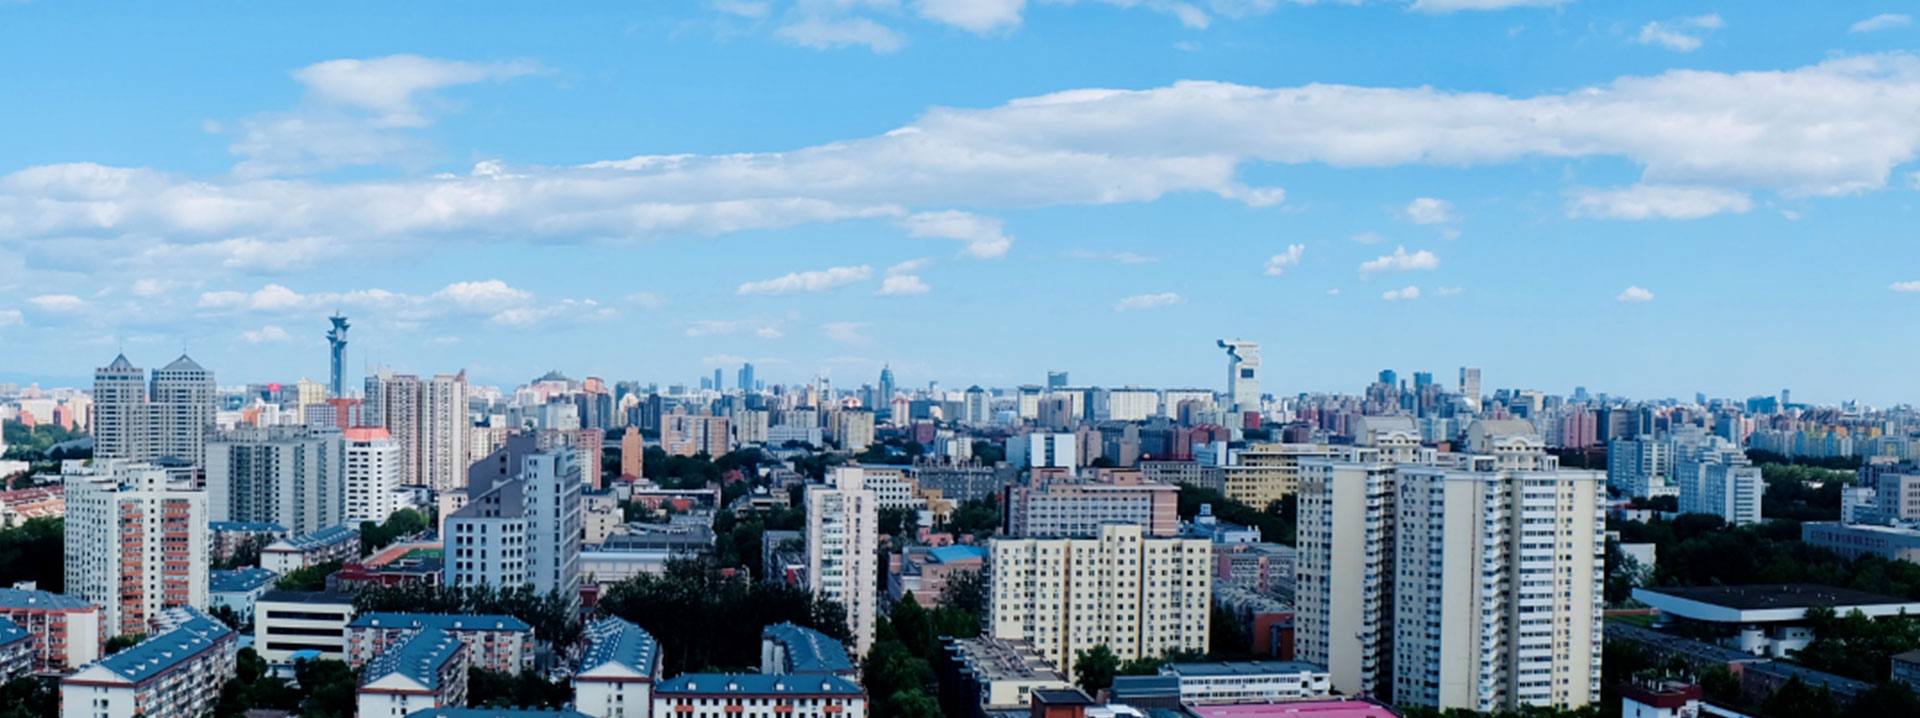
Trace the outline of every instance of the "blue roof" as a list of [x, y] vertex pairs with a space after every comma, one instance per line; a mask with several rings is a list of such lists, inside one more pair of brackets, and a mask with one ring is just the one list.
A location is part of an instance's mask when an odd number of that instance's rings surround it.
[[0, 608], [9, 609], [80, 610], [91, 608], [94, 604], [79, 598], [42, 590], [30, 590], [7, 588], [0, 588]]
[[229, 627], [199, 610], [187, 606], [171, 610], [184, 611], [185, 620], [180, 622], [171, 630], [148, 639], [100, 661], [96, 664], [130, 681], [137, 683], [150, 679], [214, 645], [223, 638], [234, 633]]
[[585, 672], [609, 663], [617, 663], [649, 676], [654, 675], [658, 667], [659, 654], [657, 640], [648, 632], [634, 624], [618, 617], [609, 617], [592, 623], [585, 629], [590, 644], [580, 664], [579, 672]]
[[265, 522], [250, 522], [214, 521], [208, 523], [210, 531], [230, 531], [269, 532], [285, 533], [287, 529], [275, 523]]
[[362, 684], [371, 683], [387, 676], [397, 674], [407, 677], [427, 688], [436, 691], [440, 688], [439, 679], [441, 669], [464, 649], [464, 644], [450, 633], [437, 629], [429, 628], [417, 634], [399, 647], [379, 654], [366, 667]]
[[32, 634], [17, 624], [5, 618], [0, 618], [0, 645], [9, 645], [21, 640], [32, 638]]
[[775, 640], [785, 647], [788, 661], [786, 672], [795, 674], [834, 673], [854, 670], [844, 645], [816, 630], [784, 622], [769, 626], [763, 631], [763, 638]]
[[248, 592], [266, 585], [276, 579], [277, 575], [272, 571], [256, 567], [249, 567], [233, 570], [215, 570], [210, 573], [209, 590], [213, 593], [225, 593]]
[[864, 689], [844, 678], [828, 675], [704, 674], [684, 674], [656, 685], [654, 693], [659, 696], [678, 694], [707, 695], [743, 695], [764, 696], [829, 694], [852, 696], [862, 695]]
[[976, 559], [985, 559], [988, 555], [987, 549], [979, 546], [951, 545], [930, 549], [928, 552], [935, 562], [944, 563]]
[[408, 714], [405, 718], [593, 718], [583, 713], [570, 710], [488, 708], [432, 708]]
[[347, 625], [351, 628], [389, 628], [434, 629], [450, 631], [471, 631], [490, 630], [513, 631], [532, 631], [531, 626], [520, 619], [506, 615], [424, 614], [375, 612], [361, 615]]
[[288, 537], [281, 540], [298, 550], [303, 550], [328, 546], [357, 538], [358, 530], [342, 525], [322, 529], [308, 534]]

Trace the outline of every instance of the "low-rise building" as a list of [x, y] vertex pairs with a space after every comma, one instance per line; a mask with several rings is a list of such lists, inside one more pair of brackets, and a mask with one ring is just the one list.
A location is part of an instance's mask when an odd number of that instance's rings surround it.
[[209, 581], [209, 610], [223, 606], [234, 611], [243, 624], [252, 621], [257, 600], [269, 589], [278, 576], [273, 571], [256, 567], [212, 571]]
[[255, 640], [253, 647], [263, 659], [272, 664], [290, 664], [295, 654], [304, 651], [318, 651], [321, 658], [342, 660], [346, 658], [346, 627], [355, 615], [352, 595], [339, 592], [303, 592], [272, 589], [257, 597], [254, 614]]
[[652, 686], [660, 680], [661, 663], [657, 641], [648, 632], [636, 625], [617, 617], [610, 617], [590, 623], [585, 630], [588, 647], [573, 677], [574, 703], [581, 711], [600, 718], [645, 718], [652, 710]]
[[37, 640], [34, 634], [21, 626], [5, 619], [0, 619], [0, 684], [28, 674], [36, 669], [38, 662]]
[[919, 605], [928, 608], [940, 606], [948, 582], [958, 573], [980, 573], [988, 555], [986, 547], [970, 545], [952, 545], [939, 547], [912, 547], [903, 552], [890, 567], [888, 586], [888, 603], [898, 602], [904, 595], [911, 593]]
[[390, 547], [372, 556], [356, 561], [347, 561], [332, 579], [343, 590], [370, 585], [388, 586], [407, 585], [441, 585], [444, 572], [444, 551], [439, 544], [415, 543]]
[[212, 555], [215, 560], [224, 561], [231, 559], [236, 552], [246, 545], [258, 543], [261, 548], [274, 541], [284, 538], [288, 535], [288, 530], [277, 523], [261, 522], [210, 521], [208, 525], [212, 536]]
[[1690, 634], [1706, 636], [1729, 648], [1748, 653], [1782, 658], [1806, 647], [1815, 637], [1806, 613], [1813, 607], [1827, 607], [1843, 617], [1856, 610], [1870, 618], [1907, 614], [1920, 614], [1920, 602], [1846, 588], [1811, 584], [1768, 584], [1764, 585], [1637, 588], [1631, 591], [1634, 599], [1660, 611], [1663, 622], [1681, 622], [1693, 629]]
[[479, 615], [382, 613], [376, 612], [359, 616], [346, 626], [347, 663], [355, 667], [365, 665], [378, 656], [410, 640], [418, 633], [432, 629], [447, 632], [467, 645], [469, 662], [475, 667], [515, 674], [531, 669], [534, 658], [534, 637], [532, 627], [520, 619], [505, 615]]
[[814, 629], [783, 622], [766, 627], [762, 635], [761, 673], [772, 675], [835, 675], [858, 681], [859, 671], [850, 659], [846, 647], [839, 642]]
[[641, 574], [664, 575], [668, 561], [684, 556], [673, 551], [650, 549], [629, 550], [595, 550], [583, 551], [580, 555], [580, 573], [584, 584], [607, 585], [620, 582]]
[[211, 712], [226, 681], [234, 676], [237, 635], [229, 628], [196, 608], [178, 607], [163, 612], [155, 621], [163, 630], [151, 637], [60, 680], [61, 718], [118, 718], [130, 716], [149, 718], [197, 718]]
[[1845, 558], [1854, 559], [1864, 555], [1877, 555], [1888, 559], [1920, 563], [1920, 530], [1902, 527], [1867, 524], [1849, 524], [1834, 522], [1807, 522], [1801, 524], [1802, 539], [1805, 543], [1832, 551]]
[[1019, 640], [1003, 640], [984, 637], [967, 639], [944, 638], [943, 651], [935, 657], [936, 670], [940, 672], [940, 702], [945, 713], [956, 718], [978, 718], [992, 712], [1019, 710], [1029, 705], [1034, 691], [1072, 689], [1073, 683], [1028, 642]]
[[676, 716], [680, 718], [789, 718], [796, 715], [833, 715], [839, 718], [866, 718], [868, 697], [860, 686], [840, 677], [827, 675], [685, 674], [657, 684], [654, 692], [652, 714], [656, 716]]
[[1215, 584], [1242, 588], [1266, 595], [1290, 596], [1294, 588], [1297, 551], [1294, 547], [1275, 543], [1215, 543], [1213, 548]]
[[359, 557], [360, 540], [358, 530], [342, 525], [325, 528], [310, 534], [282, 538], [271, 543], [261, 551], [261, 567], [282, 574], [295, 570], [336, 560], [344, 561]]
[[1182, 701], [1192, 704], [1258, 703], [1309, 699], [1328, 696], [1331, 690], [1330, 673], [1324, 667], [1297, 661], [1244, 661], [1232, 662], [1173, 663], [1162, 667], [1159, 673], [1179, 678]]
[[35, 637], [36, 669], [41, 672], [62, 673], [82, 667], [98, 659], [103, 640], [101, 611], [99, 607], [79, 598], [30, 588], [0, 589], [0, 616], [25, 629]]
[[1892, 656], [1890, 660], [1890, 676], [1892, 680], [1905, 685], [1911, 690], [1920, 695], [1920, 650], [1906, 652]]
[[410, 715], [426, 709], [459, 706], [466, 702], [468, 670], [467, 649], [462, 642], [449, 633], [435, 629], [427, 629], [416, 633], [404, 643], [378, 656], [366, 665], [356, 696], [357, 715], [366, 718], [387, 718]]

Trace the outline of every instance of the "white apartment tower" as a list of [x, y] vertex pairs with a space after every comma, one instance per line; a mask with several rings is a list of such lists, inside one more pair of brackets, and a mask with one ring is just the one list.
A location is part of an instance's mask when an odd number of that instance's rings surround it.
[[1328, 668], [1333, 687], [1349, 695], [1390, 696], [1385, 686], [1390, 674], [1391, 603], [1393, 592], [1393, 505], [1397, 491], [1395, 464], [1385, 459], [1377, 448], [1338, 448], [1330, 455], [1299, 458], [1295, 657]]
[[1123, 660], [1159, 656], [1171, 650], [1207, 651], [1211, 613], [1212, 542], [1205, 539], [1149, 538], [1138, 524], [1109, 523], [1091, 538], [997, 538], [991, 541], [992, 578], [989, 626], [994, 639], [1027, 641], [1056, 666], [1071, 675], [1077, 654], [1104, 644]]
[[452, 375], [441, 374], [424, 381], [413, 375], [392, 374], [383, 368], [378, 373], [378, 392], [369, 391], [368, 423], [385, 428], [399, 447], [402, 484], [429, 487], [437, 492], [464, 487], [466, 471], [471, 461], [469, 434], [471, 423], [467, 409], [468, 389], [464, 372]]
[[182, 459], [200, 467], [204, 459], [204, 431], [214, 424], [216, 392], [213, 374], [184, 355], [153, 373], [149, 384], [144, 373], [120, 354], [109, 366], [96, 369], [93, 399], [95, 448], [97, 458], [148, 461], [164, 457]]
[[245, 427], [212, 435], [207, 444], [206, 485], [211, 521], [278, 523], [293, 535], [307, 535], [345, 522], [346, 477], [342, 434], [336, 431], [289, 426]]
[[1238, 414], [1261, 409], [1259, 372], [1260, 366], [1259, 345], [1254, 342], [1235, 340], [1219, 340], [1218, 346], [1227, 350], [1229, 358], [1228, 367], [1228, 400], [1232, 411]]
[[1710, 437], [1699, 447], [1689, 447], [1677, 454], [1673, 474], [1679, 490], [1678, 508], [1681, 513], [1701, 513], [1721, 516], [1730, 526], [1762, 522], [1762, 499], [1767, 487], [1760, 468], [1752, 465], [1738, 445], [1716, 436]]
[[824, 484], [807, 485], [805, 496], [807, 531], [806, 535], [808, 580], [815, 595], [840, 603], [845, 608], [858, 655], [864, 656], [874, 640], [875, 620], [878, 611], [875, 580], [877, 568], [877, 513], [879, 501], [875, 491], [867, 485], [864, 471], [856, 467], [835, 467]]
[[402, 486], [400, 448], [384, 428], [360, 427], [343, 431], [345, 491], [344, 520], [348, 526], [357, 526], [364, 521], [384, 522], [398, 507], [394, 500], [394, 492]]
[[204, 610], [207, 606], [210, 542], [207, 495], [203, 492], [168, 487], [168, 472], [151, 464], [105, 459], [63, 477], [67, 501], [65, 521], [66, 593], [101, 606], [103, 631], [109, 635], [152, 632], [154, 621], [166, 607], [185, 605]]
[[507, 445], [482, 461], [486, 466], [505, 465], [512, 473], [507, 477], [494, 477], [490, 471], [474, 470], [466, 505], [448, 515], [444, 523], [447, 583], [453, 586], [531, 587], [539, 593], [558, 591], [564, 600], [574, 600], [579, 581], [583, 526], [583, 482], [570, 448], [562, 446], [538, 453], [534, 436], [523, 434], [510, 437]]

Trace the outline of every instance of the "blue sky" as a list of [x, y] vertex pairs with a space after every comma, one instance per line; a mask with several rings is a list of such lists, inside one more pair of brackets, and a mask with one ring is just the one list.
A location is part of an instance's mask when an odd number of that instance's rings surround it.
[[79, 381], [121, 348], [138, 363], [158, 367], [184, 346], [228, 383], [323, 376], [325, 316], [338, 308], [354, 319], [352, 357], [425, 373], [467, 368], [479, 382], [512, 385], [556, 366], [572, 375], [682, 382], [750, 359], [767, 380], [799, 381], [825, 370], [844, 386], [871, 380], [890, 361], [904, 384], [1039, 383], [1047, 369], [1070, 369], [1077, 384], [1219, 385], [1222, 336], [1263, 342], [1271, 393], [1358, 389], [1380, 367], [1450, 376], [1460, 364], [1484, 366], [1486, 387], [1742, 397], [1790, 388], [1807, 401], [1911, 402], [1920, 391], [1909, 324], [1920, 314], [1920, 248], [1912, 239], [1920, 97], [1914, 2], [1754, 3], [1441, 0], [1300, 3], [1281, 0], [794, 0], [578, 4], [562, 15], [522, 3], [133, 6], [41, 0], [0, 6], [0, 98], [0, 256], [0, 380]]

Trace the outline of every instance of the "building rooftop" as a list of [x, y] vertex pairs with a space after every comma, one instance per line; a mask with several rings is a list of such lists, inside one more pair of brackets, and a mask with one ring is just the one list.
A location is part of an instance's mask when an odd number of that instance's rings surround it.
[[135, 645], [101, 660], [96, 665], [134, 683], [145, 681], [212, 647], [221, 639], [234, 633], [228, 626], [196, 609], [183, 607], [169, 610], [184, 612], [173, 629], [147, 639]]
[[1033, 691], [1030, 695], [1036, 702], [1047, 705], [1064, 706], [1090, 706], [1095, 705], [1095, 701], [1084, 692], [1078, 689], [1045, 689]]
[[6, 645], [32, 638], [33, 634], [24, 628], [13, 622], [4, 618], [0, 618], [0, 645]]
[[214, 570], [210, 573], [209, 584], [209, 591], [216, 593], [246, 592], [259, 588], [275, 580], [279, 576], [272, 571], [256, 567], [248, 567], [234, 570]]
[[32, 590], [9, 588], [0, 588], [0, 609], [11, 610], [84, 610], [95, 608], [92, 603], [79, 598], [42, 590]]
[[318, 604], [345, 605], [352, 606], [354, 598], [352, 594], [339, 591], [318, 591], [312, 592], [294, 591], [279, 589], [269, 589], [257, 601], [264, 602]]
[[1890, 659], [1895, 662], [1915, 664], [1920, 666], [1920, 649], [1893, 655]]
[[391, 675], [401, 675], [430, 690], [439, 690], [440, 669], [464, 650], [464, 644], [450, 633], [432, 628], [420, 632], [395, 649], [378, 654], [365, 668], [361, 685], [368, 684]]
[[848, 680], [837, 676], [826, 675], [700, 674], [684, 674], [657, 684], [654, 695], [746, 695], [769, 696], [791, 695], [800, 696], [828, 694], [851, 697], [861, 695], [864, 689]]
[[653, 676], [658, 666], [659, 656], [658, 643], [651, 634], [640, 627], [619, 617], [608, 617], [589, 624], [585, 630], [589, 645], [579, 667], [580, 674], [609, 663], [625, 666], [644, 675]]
[[1067, 677], [1026, 641], [998, 639], [983, 637], [950, 640], [948, 649], [983, 681], [1024, 680], [1051, 680], [1065, 682]]
[[[1731, 586], [1667, 587], [1655, 589], [1633, 589], [1634, 598], [1663, 611], [1689, 619], [1723, 621], [1772, 617], [1776, 620], [1793, 620], [1804, 614], [1805, 609], [1818, 606], [1833, 608], [1843, 615], [1850, 609], [1859, 608], [1870, 615], [1880, 613], [1869, 609], [1880, 606], [1887, 613], [1903, 607], [1910, 612], [1920, 613], [1920, 602], [1846, 588], [1804, 583], [1800, 584], [1766, 584]], [[1786, 612], [1771, 616], [1756, 616], [1756, 612]]]
[[1328, 700], [1251, 704], [1192, 706], [1188, 709], [1201, 718], [1399, 718], [1399, 714], [1386, 706], [1362, 700]]
[[303, 551], [332, 545], [359, 538], [357, 529], [342, 525], [324, 528], [308, 534], [287, 537], [276, 541], [265, 550], [282, 551], [288, 550]]
[[844, 646], [837, 641], [814, 629], [785, 622], [768, 626], [763, 632], [763, 639], [772, 639], [785, 647], [788, 661], [787, 672], [796, 674], [837, 673], [853, 671], [854, 667]]
[[571, 710], [484, 708], [431, 708], [408, 714], [403, 718], [593, 718], [583, 713]]
[[1114, 701], [1124, 703], [1130, 698], [1151, 697], [1177, 697], [1179, 693], [1179, 677], [1170, 675], [1155, 675], [1149, 676], [1139, 675], [1137, 676], [1115, 676], [1111, 688]]
[[952, 563], [971, 560], [983, 560], [990, 554], [985, 547], [970, 545], [950, 545], [929, 549], [927, 553], [933, 561], [940, 563]]
[[259, 532], [273, 532], [284, 533], [288, 530], [276, 523], [264, 522], [213, 521], [208, 524], [210, 531], [236, 531]]
[[435, 629], [449, 631], [477, 631], [488, 630], [511, 631], [532, 631], [531, 626], [517, 617], [505, 615], [480, 615], [374, 612], [361, 615], [348, 624], [350, 628], [382, 628]]
[[1298, 661], [1234, 661], [1230, 662], [1205, 662], [1171, 663], [1163, 669], [1175, 675], [1212, 677], [1238, 675], [1260, 675], [1314, 673], [1325, 673], [1328, 669], [1319, 665]]

